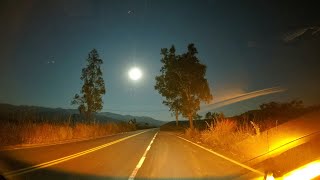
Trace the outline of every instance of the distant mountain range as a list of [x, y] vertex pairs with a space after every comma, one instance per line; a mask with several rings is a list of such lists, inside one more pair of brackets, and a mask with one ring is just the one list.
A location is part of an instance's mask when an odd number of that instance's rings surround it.
[[[23, 120], [42, 121], [40, 120], [49, 121], [59, 121], [69, 119], [71, 118], [74, 122], [75, 121], [79, 120], [80, 115], [78, 110], [76, 109], [49, 108], [45, 107], [35, 106], [28, 106], [22, 105], [18, 106], [9, 104], [0, 104], [0, 121], [19, 121]], [[159, 126], [165, 123], [165, 122], [151, 118], [152, 117], [142, 116], [122, 115], [118, 114], [109, 112], [100, 112], [95, 115], [97, 121], [102, 122], [127, 122], [132, 119], [135, 119], [138, 124], [144, 124], [148, 123], [149, 126]]]
[[126, 115], [122, 115], [114, 113], [106, 112], [102, 112], [98, 114], [104, 116], [114, 119], [120, 119], [125, 121], [129, 121], [131, 119], [136, 119], [137, 123], [150, 123], [148, 124], [159, 126], [165, 123], [164, 121], [157, 120], [147, 116], [138, 116]]

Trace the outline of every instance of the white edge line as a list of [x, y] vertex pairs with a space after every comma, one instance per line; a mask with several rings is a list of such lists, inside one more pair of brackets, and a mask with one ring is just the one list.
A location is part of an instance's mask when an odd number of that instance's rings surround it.
[[153, 143], [155, 138], [158, 133], [158, 131], [154, 136], [150, 142], [143, 155], [139, 161], [137, 165], [129, 177], [128, 180], [134, 180], [137, 173], [141, 167], [145, 159], [147, 154], [151, 147], [152, 143]]
[[175, 136], [190, 143], [211, 153], [232, 163], [237, 165], [241, 167], [246, 169], [263, 176], [266, 175], [262, 172], [257, 170], [250, 167], [246, 165], [236, 161], [232, 159], [222, 155], [216, 152], [215, 152], [212, 150], [204, 147], [191, 141], [186, 139], [179, 136]]

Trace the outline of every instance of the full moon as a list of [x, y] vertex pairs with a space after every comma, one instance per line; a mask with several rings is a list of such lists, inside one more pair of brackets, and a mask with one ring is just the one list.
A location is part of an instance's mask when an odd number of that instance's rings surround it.
[[142, 77], [142, 73], [140, 69], [136, 67], [132, 68], [131, 68], [128, 73], [130, 79], [135, 81], [140, 79]]

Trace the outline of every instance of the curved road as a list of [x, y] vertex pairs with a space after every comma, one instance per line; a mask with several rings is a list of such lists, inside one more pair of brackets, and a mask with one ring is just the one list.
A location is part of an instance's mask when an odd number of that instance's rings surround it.
[[0, 151], [0, 166], [1, 174], [8, 179], [127, 179], [221, 179], [233, 179], [249, 171], [207, 151], [170, 133], [161, 131], [158, 129], [147, 130], [125, 133], [97, 139], [57, 145], [11, 150]]

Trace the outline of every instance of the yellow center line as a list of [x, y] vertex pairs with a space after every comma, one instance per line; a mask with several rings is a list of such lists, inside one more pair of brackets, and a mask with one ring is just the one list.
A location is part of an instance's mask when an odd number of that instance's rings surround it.
[[50, 161], [32, 166], [16, 170], [3, 173], [3, 176], [7, 177], [11, 177], [23, 174], [47, 167], [64, 162], [84, 155], [98, 150], [109, 146], [120, 142], [128, 139], [146, 132], [151, 130], [147, 130], [142, 132], [125, 137], [108, 143], [92, 148], [84, 151], [60, 158]]
[[264, 173], [262, 172], [252, 168], [246, 165], [236, 161], [232, 159], [222, 155], [216, 152], [215, 152], [210, 149], [204, 147], [191, 141], [186, 139], [179, 136], [176, 136], [179, 138], [188, 142], [205, 150], [215, 155], [224, 159], [241, 167], [251, 171], [260, 175], [264, 176]]

